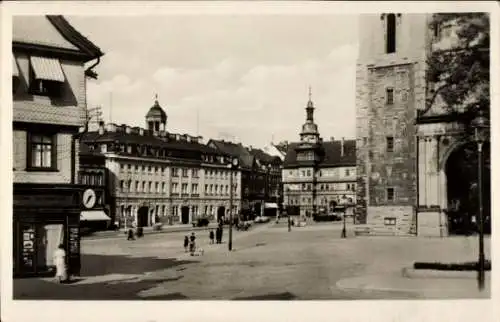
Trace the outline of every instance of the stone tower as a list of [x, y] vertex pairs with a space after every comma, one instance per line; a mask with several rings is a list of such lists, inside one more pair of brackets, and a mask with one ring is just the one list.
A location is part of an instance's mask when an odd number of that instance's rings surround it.
[[393, 234], [402, 235], [412, 233], [416, 221], [417, 175], [416, 126], [417, 111], [425, 107], [425, 62], [427, 46], [428, 16], [423, 14], [410, 14], [384, 13], [364, 15], [360, 18], [360, 40], [356, 76], [357, 144], [357, 195], [361, 221], [375, 229], [390, 230]]
[[167, 117], [166, 113], [163, 109], [159, 104], [158, 100], [158, 96], [156, 94], [154, 105], [150, 109], [146, 115], [146, 125], [147, 129], [153, 132], [158, 132], [167, 130], [166, 129]]

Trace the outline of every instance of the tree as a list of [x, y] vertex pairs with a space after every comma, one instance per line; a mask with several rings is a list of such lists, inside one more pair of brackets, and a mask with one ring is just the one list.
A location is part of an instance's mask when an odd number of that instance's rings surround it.
[[489, 118], [490, 102], [490, 81], [489, 76], [490, 56], [490, 26], [488, 13], [447, 13], [447, 14], [434, 14], [431, 23], [437, 38], [443, 29], [452, 28], [456, 36], [448, 48], [432, 50], [428, 57], [427, 81], [431, 89], [427, 101], [427, 110], [433, 106], [439, 97], [451, 115], [463, 113], [469, 116], [468, 121], [481, 109]]
[[[439, 101], [450, 115], [461, 115], [465, 126], [464, 135], [472, 135], [471, 120], [481, 111], [488, 119], [490, 115], [490, 80], [489, 76], [490, 68], [490, 25], [488, 13], [448, 13], [433, 15], [431, 22], [435, 37], [439, 38], [442, 30], [451, 30], [452, 41], [444, 48], [434, 48], [430, 51], [427, 62], [428, 68], [426, 75], [429, 92], [426, 109], [429, 109]], [[477, 171], [478, 167], [477, 148], [475, 144], [468, 144], [462, 147], [460, 157], [448, 161], [448, 166], [454, 167], [453, 173], [457, 174], [455, 184], [449, 184], [449, 190], [465, 184], [461, 192], [456, 192], [466, 201], [469, 206], [462, 215], [466, 217], [477, 212]], [[485, 206], [486, 230], [489, 229], [490, 204], [489, 195], [491, 178], [484, 180], [482, 188]], [[489, 178], [490, 150], [488, 145], [484, 152], [486, 173]], [[454, 178], [450, 177], [450, 183]]]

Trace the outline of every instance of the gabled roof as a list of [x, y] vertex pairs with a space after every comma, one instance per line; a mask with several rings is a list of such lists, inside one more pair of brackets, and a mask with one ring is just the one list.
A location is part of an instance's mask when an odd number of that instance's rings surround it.
[[[344, 140], [344, 156], [341, 155], [341, 150], [342, 141], [338, 140], [336, 141], [327, 141], [321, 143], [321, 148], [324, 154], [323, 159], [319, 162], [318, 166], [328, 167], [345, 166], [356, 166], [356, 140]], [[304, 163], [297, 161], [297, 155], [296, 150], [300, 144], [299, 142], [289, 143], [288, 150], [284, 162], [284, 167], [297, 167]]]
[[212, 139], [207, 142], [207, 146], [213, 145], [216, 149], [229, 155], [235, 157], [239, 157], [241, 167], [250, 169], [254, 166], [255, 157], [240, 143], [237, 144], [235, 143]]
[[66, 54], [73, 55], [85, 62], [105, 55], [99, 48], [70, 25], [68, 21], [61, 15], [53, 16], [47, 16], [14, 16], [13, 21], [13, 46], [18, 48], [27, 47], [31, 49], [49, 51], [53, 54]]
[[273, 156], [267, 153], [260, 149], [255, 149], [251, 148], [249, 152], [257, 159], [262, 161], [267, 164], [276, 163], [280, 162], [282, 160], [277, 156]]

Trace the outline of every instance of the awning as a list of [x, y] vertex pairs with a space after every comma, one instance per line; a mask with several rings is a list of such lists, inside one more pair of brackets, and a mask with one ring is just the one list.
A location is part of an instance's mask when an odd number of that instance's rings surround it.
[[15, 77], [19, 77], [19, 70], [17, 64], [16, 59], [13, 55], [12, 64], [13, 62], [12, 73], [13, 73], [12, 76]]
[[100, 210], [94, 210], [92, 211], [82, 211], [80, 216], [80, 220], [83, 221], [109, 221], [112, 219], [106, 215], [104, 211]]
[[30, 58], [31, 65], [33, 69], [36, 79], [52, 81], [64, 82], [65, 80], [64, 74], [62, 68], [58, 59], [32, 56]]
[[264, 207], [266, 208], [277, 209], [278, 209], [278, 205], [275, 203], [265, 203]]

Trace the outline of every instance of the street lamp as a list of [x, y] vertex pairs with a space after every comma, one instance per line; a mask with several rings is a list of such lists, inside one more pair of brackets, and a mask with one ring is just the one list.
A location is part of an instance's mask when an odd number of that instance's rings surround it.
[[484, 221], [483, 208], [482, 185], [483, 161], [483, 145], [488, 140], [489, 120], [484, 115], [483, 111], [479, 109], [478, 115], [472, 120], [471, 124], [474, 130], [474, 140], [476, 141], [478, 150], [478, 199], [479, 207], [478, 211], [479, 235], [479, 248], [478, 271], [478, 288], [483, 291], [485, 284], [485, 267], [484, 244]]
[[341, 238], [345, 238], [347, 237], [346, 234], [346, 204], [345, 200], [347, 200], [343, 198], [341, 203], [344, 207], [343, 222], [343, 227], [341, 235]]
[[233, 188], [234, 190], [233, 184], [233, 180], [234, 170], [238, 168], [239, 162], [239, 158], [235, 157], [231, 160], [230, 169], [230, 206], [229, 227], [229, 233], [228, 250], [231, 251], [232, 249], [232, 235], [233, 215]]

